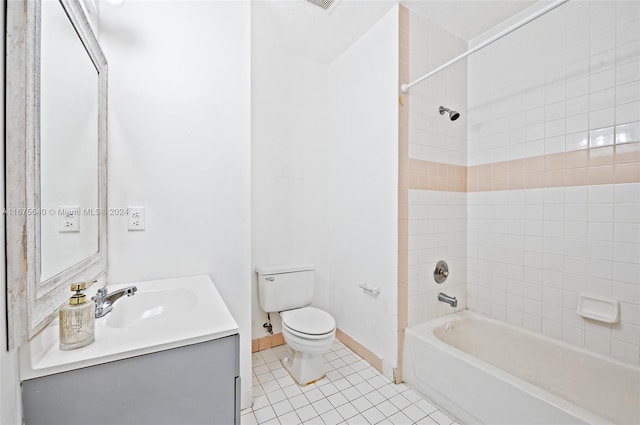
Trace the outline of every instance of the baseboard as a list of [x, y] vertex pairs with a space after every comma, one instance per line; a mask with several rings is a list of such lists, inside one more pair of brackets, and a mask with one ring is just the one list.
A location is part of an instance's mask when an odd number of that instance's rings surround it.
[[[377, 370], [386, 376], [392, 378], [388, 375], [394, 376], [389, 365], [383, 366], [383, 361], [371, 351], [352, 337], [340, 329], [336, 329], [336, 338], [344, 344], [370, 364]], [[257, 352], [286, 344], [285, 343], [282, 333], [278, 333], [273, 335], [268, 335], [264, 337], [252, 340], [252, 353]]]
[[268, 349], [282, 345], [284, 345], [284, 339], [282, 333], [277, 333], [273, 335], [268, 335], [262, 338], [254, 339], [252, 341], [252, 353]]
[[336, 338], [361, 357], [370, 364], [376, 369], [383, 374], [383, 364], [382, 359], [377, 356], [371, 351], [352, 337], [340, 329], [336, 329]]

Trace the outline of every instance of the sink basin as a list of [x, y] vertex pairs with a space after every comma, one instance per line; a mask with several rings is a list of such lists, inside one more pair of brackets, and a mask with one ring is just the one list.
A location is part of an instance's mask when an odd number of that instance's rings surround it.
[[[66, 351], [59, 350], [57, 319], [20, 349], [20, 378], [25, 380], [123, 359], [218, 339], [238, 333], [238, 327], [211, 279], [205, 275], [148, 281], [113, 284], [108, 285], [109, 293], [135, 284], [138, 289], [134, 296], [118, 298], [109, 314], [95, 321], [95, 342], [79, 349]], [[87, 297], [94, 295], [98, 288], [96, 284], [87, 291]]]
[[130, 297], [122, 297], [114, 304], [113, 310], [107, 315], [106, 326], [114, 328], [131, 328], [148, 325], [154, 322], [158, 322], [168, 320], [173, 320], [175, 316], [193, 310], [197, 303], [197, 296], [191, 291], [180, 289], [167, 289], [163, 290], [155, 290], [139, 292]]

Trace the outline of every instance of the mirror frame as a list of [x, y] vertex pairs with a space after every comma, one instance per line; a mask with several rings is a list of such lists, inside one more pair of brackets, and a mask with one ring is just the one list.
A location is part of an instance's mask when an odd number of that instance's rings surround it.
[[40, 222], [40, 62], [41, 0], [12, 0], [7, 2], [6, 65], [6, 157], [5, 161], [6, 211], [7, 306], [8, 312], [8, 348], [15, 349], [33, 337], [56, 317], [58, 308], [69, 298], [69, 283], [96, 280], [106, 273], [107, 265], [107, 61], [79, 0], [59, 0], [98, 74], [98, 164], [98, 225], [98, 252], [41, 283]]

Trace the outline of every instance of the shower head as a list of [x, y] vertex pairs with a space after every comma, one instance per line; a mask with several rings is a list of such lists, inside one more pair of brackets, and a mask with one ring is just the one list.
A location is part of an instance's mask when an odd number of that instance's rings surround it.
[[449, 109], [442, 106], [439, 107], [439, 112], [442, 116], [446, 112], [450, 113], [449, 114], [450, 120], [453, 121], [457, 120], [460, 116], [460, 113], [456, 111], [453, 111]]

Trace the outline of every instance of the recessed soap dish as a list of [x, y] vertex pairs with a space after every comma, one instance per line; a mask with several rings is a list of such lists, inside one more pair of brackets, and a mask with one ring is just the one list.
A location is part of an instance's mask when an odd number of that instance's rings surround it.
[[617, 323], [619, 320], [619, 305], [618, 301], [605, 298], [582, 294], [579, 294], [577, 314], [583, 317], [607, 323]]

